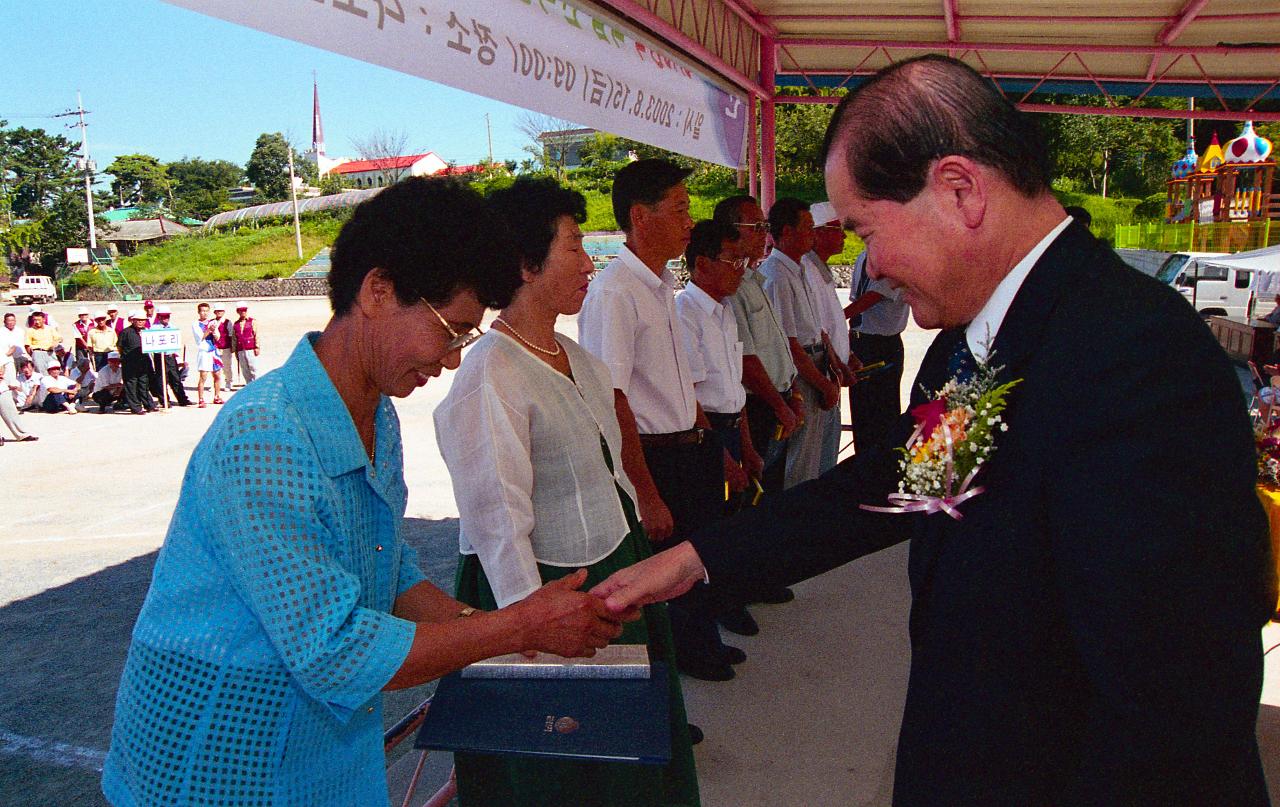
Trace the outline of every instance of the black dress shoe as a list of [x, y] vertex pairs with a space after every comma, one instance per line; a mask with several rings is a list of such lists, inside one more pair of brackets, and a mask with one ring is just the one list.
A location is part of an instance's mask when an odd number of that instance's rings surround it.
[[704, 739], [704, 733], [696, 724], [688, 723], [688, 729], [691, 745], [699, 745]]
[[683, 654], [678, 656], [677, 666], [680, 672], [693, 678], [708, 681], [728, 681], [735, 677], [734, 669], [727, 663], [718, 658], [708, 658], [704, 655]]
[[795, 599], [794, 591], [787, 587], [782, 587], [767, 591], [762, 597], [760, 601], [766, 604], [781, 604], [789, 602]]
[[721, 655], [721, 659], [728, 664], [733, 665], [742, 663], [746, 660], [747, 656], [745, 652], [739, 648], [728, 645], [722, 645]]
[[725, 629], [735, 634], [743, 636], [753, 636], [759, 634], [759, 627], [756, 621], [745, 608], [740, 608], [719, 617], [718, 621]]

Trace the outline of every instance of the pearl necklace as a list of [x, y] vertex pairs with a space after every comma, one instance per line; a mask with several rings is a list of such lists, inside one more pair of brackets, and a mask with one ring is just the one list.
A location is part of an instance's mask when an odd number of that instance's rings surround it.
[[554, 350], [547, 349], [539, 346], [533, 343], [523, 336], [503, 318], [499, 316], [495, 318], [495, 322], [501, 323], [522, 343], [531, 349], [543, 354], [550, 356], [558, 356], [563, 351], [561, 346], [556, 340]]

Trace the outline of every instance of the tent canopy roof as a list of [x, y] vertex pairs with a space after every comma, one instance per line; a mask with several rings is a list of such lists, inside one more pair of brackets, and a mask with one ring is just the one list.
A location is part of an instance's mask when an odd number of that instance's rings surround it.
[[[1065, 4], [1058, 0], [870, 0], [854, 3], [843, 0], [598, 0], [598, 4], [637, 22], [744, 89], [764, 98], [778, 86], [851, 87], [891, 62], [928, 52], [953, 54], [994, 79], [1015, 101], [1035, 92], [1133, 96], [1166, 95], [1213, 99], [1198, 108], [1199, 117], [1217, 117], [1213, 111], [1249, 109], [1261, 99], [1280, 99], [1280, 10], [1248, 0], [1124, 0], [1118, 3], [1086, 0]], [[1280, 115], [1261, 112], [1258, 120]]]

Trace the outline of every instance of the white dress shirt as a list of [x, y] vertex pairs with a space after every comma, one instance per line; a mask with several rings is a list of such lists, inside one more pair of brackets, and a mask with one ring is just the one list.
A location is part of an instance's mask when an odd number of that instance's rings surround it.
[[894, 287], [891, 281], [886, 278], [874, 279], [867, 278], [866, 286], [862, 288], [862, 282], [866, 269], [867, 254], [864, 250], [856, 259], [851, 278], [849, 302], [854, 302], [863, 294], [874, 291], [883, 298], [862, 312], [860, 323], [851, 329], [866, 335], [893, 336], [902, 333], [906, 328], [910, 314], [910, 307], [902, 301], [903, 293], [902, 289]]
[[1072, 221], [1072, 217], [1068, 216], [1055, 227], [1013, 267], [998, 285], [988, 300], [966, 329], [966, 341], [974, 357], [981, 362], [986, 359], [988, 346], [992, 344], [1015, 297], [1030, 271], [1056, 238], [1063, 232]]
[[607, 365], [614, 387], [626, 395], [641, 434], [665, 434], [693, 429], [696, 418], [696, 397], [681, 327], [674, 303], [674, 276], [665, 267], [660, 278], [624, 245], [619, 254], [591, 282], [578, 320], [580, 345]]
[[726, 414], [734, 414], [742, 411], [746, 401], [746, 391], [742, 384], [742, 343], [739, 339], [736, 317], [728, 306], [714, 299], [691, 281], [676, 298], [676, 305], [683, 327], [697, 401], [705, 411]]
[[812, 291], [804, 278], [804, 268], [775, 247], [758, 269], [764, 277], [764, 288], [770, 299], [785, 336], [797, 339], [803, 348], [821, 343], [821, 318]]
[[[491, 329], [469, 350], [453, 378], [450, 391], [434, 413], [437, 440], [450, 474], [460, 515], [460, 552], [478, 555], [500, 608], [520, 600], [543, 585], [536, 564], [578, 568], [596, 563], [612, 553], [630, 531], [615, 484], [635, 500], [634, 489], [622, 469], [621, 440], [610, 376], [604, 365], [567, 337], [557, 336], [571, 365], [572, 381], [549, 366], [505, 334]], [[601, 445], [602, 435], [611, 455], [615, 471], [608, 471]]]
[[821, 259], [816, 252], [811, 251], [801, 258], [806, 272], [806, 280], [810, 285], [817, 303], [822, 324], [822, 328], [828, 335], [837, 357], [844, 363], [848, 363], [850, 351], [849, 337], [847, 331], [846, 321], [840, 301], [834, 276], [826, 262]]
[[737, 321], [739, 338], [743, 345], [743, 354], [757, 356], [776, 391], [784, 392], [790, 388], [797, 373], [786, 337], [782, 330], [763, 286], [764, 279], [757, 269], [748, 267], [736, 293], [728, 299], [728, 303]]

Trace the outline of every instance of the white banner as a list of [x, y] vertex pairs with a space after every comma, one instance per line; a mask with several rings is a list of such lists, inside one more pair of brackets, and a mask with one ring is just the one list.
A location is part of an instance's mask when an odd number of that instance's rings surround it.
[[698, 70], [612, 20], [564, 0], [166, 0], [172, 4], [311, 45], [707, 161], [737, 168], [744, 163], [747, 114], [745, 95], [724, 90]]

